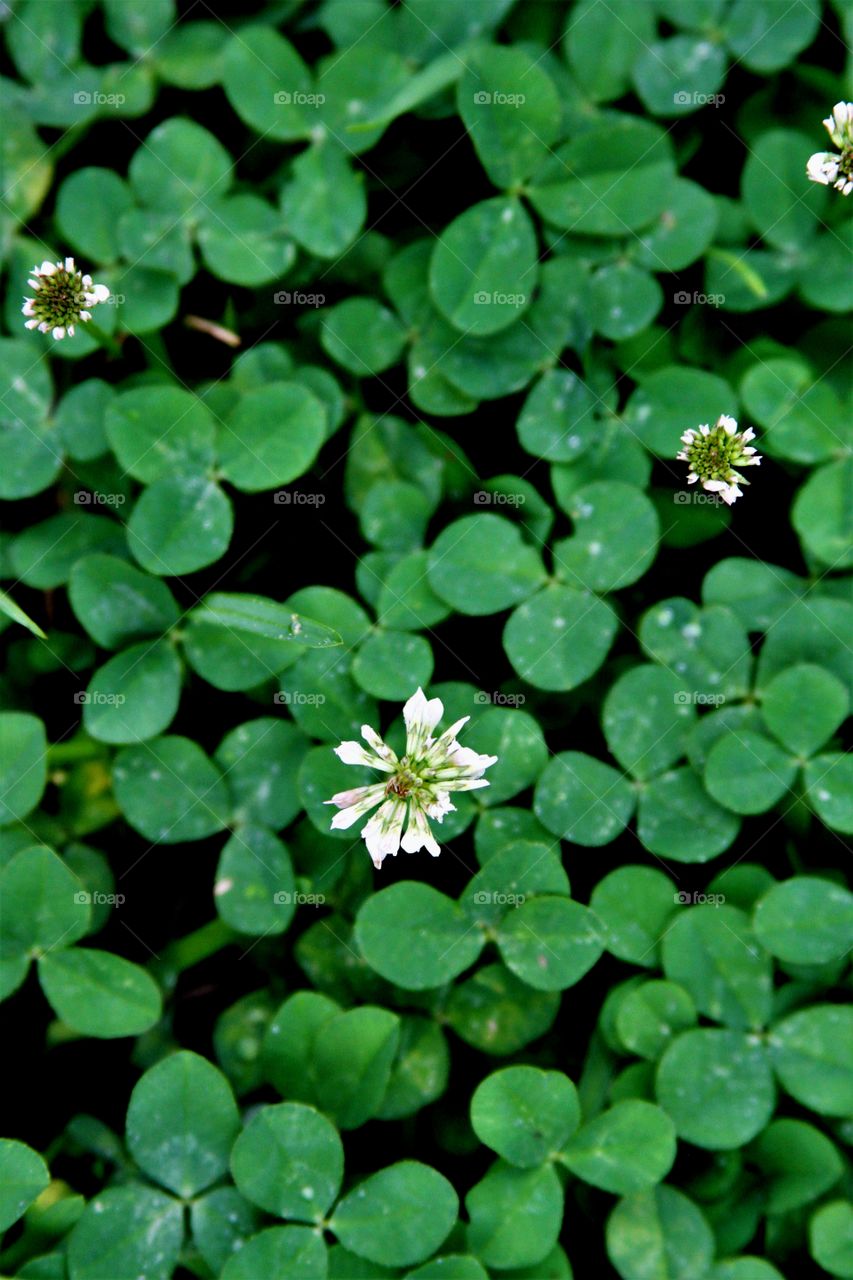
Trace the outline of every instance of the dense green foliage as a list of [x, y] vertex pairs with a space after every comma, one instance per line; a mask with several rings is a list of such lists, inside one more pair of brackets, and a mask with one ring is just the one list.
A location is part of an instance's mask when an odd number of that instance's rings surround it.
[[[853, 198], [806, 179], [806, 160], [827, 143], [821, 120], [850, 88], [851, 10], [844, 0], [294, 0], [208, 6], [160, 0], [13, 0], [5, 17], [2, 243], [6, 305], [0, 348], [0, 995], [5, 1002], [0, 1274], [40, 1280], [441, 1280], [800, 1280], [853, 1277], [853, 1011], [849, 1008], [853, 898], [844, 881], [853, 829], [853, 442], [850, 368]], [[332, 830], [330, 796], [376, 779], [332, 752], [368, 724], [402, 752], [401, 705], [420, 687], [445, 704], [442, 728], [465, 716], [462, 745], [498, 760], [433, 831], [442, 855], [399, 853], [374, 871], [357, 826]], [[754, 429], [763, 464], [734, 507], [687, 481], [680, 436], [723, 414]], [[70, 257], [112, 294], [70, 337], [25, 328], [21, 307], [32, 265]]]

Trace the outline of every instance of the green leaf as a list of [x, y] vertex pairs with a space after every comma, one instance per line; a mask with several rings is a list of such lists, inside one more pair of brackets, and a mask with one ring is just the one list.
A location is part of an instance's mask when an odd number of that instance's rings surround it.
[[530, 1066], [512, 1066], [492, 1073], [480, 1083], [471, 1100], [471, 1124], [479, 1139], [511, 1164], [523, 1168], [532, 1168], [542, 1163], [563, 1146], [580, 1123], [580, 1107], [575, 1086], [567, 1076], [558, 1071], [546, 1071]]
[[618, 1005], [615, 1021], [618, 1038], [627, 1049], [643, 1058], [656, 1061], [678, 1032], [692, 1028], [698, 1022], [695, 1006], [690, 994], [678, 984], [666, 981], [652, 980], [641, 984], [628, 991]]
[[298, 1101], [314, 1103], [318, 1100], [312, 1073], [312, 1049], [318, 1030], [340, 1011], [340, 1006], [329, 997], [313, 991], [298, 991], [283, 1002], [267, 1028], [262, 1047], [262, 1061], [264, 1074], [283, 1097]]
[[555, 691], [569, 690], [584, 682], [601, 666], [613, 642], [618, 626], [617, 616], [609, 604], [586, 591], [556, 584], [550, 585], [514, 610], [507, 622], [503, 638], [504, 648], [514, 669], [521, 678], [538, 688]]
[[765, 1128], [773, 1113], [776, 1095], [770, 1063], [763, 1044], [742, 1031], [701, 1028], [684, 1031], [674, 1040], [661, 1059], [656, 1078], [656, 1099], [672, 1118], [679, 1137], [697, 1146], [713, 1150], [727, 1150], [743, 1146]]
[[536, 719], [521, 709], [493, 706], [476, 715], [464, 733], [464, 745], [482, 754], [497, 755], [497, 761], [488, 770], [489, 786], [481, 791], [478, 800], [489, 807], [500, 804], [524, 790], [536, 780], [546, 763], [548, 752], [542, 731]]
[[762, 696], [761, 715], [767, 726], [777, 739], [797, 755], [810, 756], [823, 745], [847, 717], [850, 703], [846, 688], [835, 675], [814, 664], [798, 663], [781, 672], [767, 684]]
[[754, 940], [746, 914], [731, 905], [694, 905], [681, 913], [666, 933], [663, 942], [663, 969], [666, 977], [684, 987], [692, 996], [700, 1013], [733, 1028], [757, 1029], [769, 1020], [772, 1000], [772, 965], [769, 957]]
[[162, 1005], [160, 992], [155, 982], [143, 968], [115, 954], [89, 948], [73, 948], [66, 950], [55, 950], [42, 955], [38, 961], [39, 979], [46, 996], [59, 1018], [81, 1034], [103, 1039], [140, 1035], [154, 1025], [161, 1016]]
[[170, 844], [202, 839], [225, 827], [229, 807], [227, 790], [220, 772], [195, 742], [182, 736], [166, 736], [147, 743], [125, 748], [117, 755], [113, 769], [113, 780], [116, 799], [127, 821], [149, 841]]
[[292, 141], [309, 137], [317, 115], [316, 102], [312, 101], [310, 73], [292, 45], [271, 26], [259, 24], [241, 28], [239, 34], [233, 33], [225, 48], [223, 86], [229, 102], [241, 120], [263, 137], [281, 141]]
[[750, 0], [735, 0], [724, 22], [725, 37], [733, 53], [748, 69], [761, 73], [776, 71], [794, 62], [797, 54], [812, 42], [820, 24], [820, 10], [816, 0], [807, 0], [789, 9], [781, 9], [772, 4], [757, 6]]
[[761, 649], [756, 678], [757, 689], [762, 692], [771, 678], [785, 668], [799, 662], [813, 663], [825, 667], [845, 683], [853, 698], [853, 657], [844, 638], [853, 628], [853, 604], [843, 600], [813, 598], [808, 601], [798, 601], [790, 605], [784, 614], [770, 630]]
[[195, 1052], [179, 1051], [168, 1056], [145, 1072], [133, 1089], [128, 1107], [126, 1135], [129, 1152], [143, 1171], [155, 1181], [185, 1199], [196, 1195], [226, 1173], [231, 1147], [240, 1129], [239, 1115], [230, 1086], [222, 1073]]
[[237, 1251], [242, 1251], [259, 1224], [259, 1213], [232, 1186], [224, 1186], [195, 1199], [190, 1207], [190, 1219], [193, 1243], [206, 1263], [215, 1272], [219, 1272]]
[[665, 1111], [649, 1102], [629, 1099], [618, 1103], [586, 1123], [569, 1143], [560, 1157], [572, 1173], [595, 1186], [619, 1195], [630, 1195], [650, 1188], [663, 1180], [671, 1168], [676, 1154], [675, 1126]]
[[105, 22], [108, 34], [113, 41], [130, 53], [141, 57], [149, 53], [151, 47], [164, 37], [176, 21], [174, 0], [151, 0], [142, 11], [131, 10], [120, 0], [104, 0]]
[[488, 1280], [488, 1274], [476, 1259], [470, 1255], [456, 1254], [445, 1254], [434, 1258], [415, 1270], [407, 1273], [406, 1280], [448, 1280], [451, 1276], [456, 1280]]
[[115, 649], [147, 636], [156, 636], [172, 628], [178, 621], [178, 607], [169, 589], [162, 581], [113, 556], [95, 553], [76, 561], [71, 571], [68, 587], [70, 603], [79, 621], [92, 638], [103, 648]]
[[0, 713], [0, 827], [23, 819], [38, 803], [46, 786], [47, 772], [46, 756], [47, 744], [44, 723], [37, 717], [26, 712], [4, 711]]
[[539, 63], [520, 48], [486, 46], [474, 53], [457, 83], [457, 108], [482, 165], [495, 187], [508, 189], [527, 178], [547, 156], [549, 148], [558, 137], [561, 124], [561, 103], [556, 87]]
[[527, 984], [541, 990], [561, 990], [576, 984], [599, 959], [604, 949], [602, 931], [593, 913], [587, 908], [564, 897], [540, 896], [524, 902], [501, 922], [497, 935], [498, 948], [507, 967]]
[[107, 408], [105, 423], [110, 446], [123, 469], [146, 484], [177, 471], [205, 470], [213, 463], [214, 453], [215, 424], [204, 403], [179, 387], [159, 386], [134, 389], [118, 395]]
[[370, 1261], [390, 1266], [409, 1266], [425, 1259], [437, 1250], [447, 1237], [456, 1219], [458, 1208], [458, 1198], [450, 1183], [438, 1172], [425, 1164], [408, 1160], [394, 1164], [365, 1179], [339, 1202], [329, 1223], [330, 1228], [346, 1248]]
[[495, 925], [512, 909], [518, 906], [528, 898], [540, 894], [569, 896], [569, 882], [557, 848], [546, 843], [523, 839], [513, 839], [510, 834], [509, 842], [498, 848], [472, 879], [460, 898], [461, 904], [471, 918], [483, 925]]
[[796, 252], [806, 247], [817, 231], [830, 194], [818, 184], [802, 182], [801, 156], [810, 154], [812, 140], [803, 133], [786, 129], [773, 129], [751, 143], [742, 174], [742, 190], [744, 202], [754, 225], [766, 243], [787, 252]]
[[804, 770], [807, 799], [821, 820], [832, 829], [847, 834], [853, 834], [853, 758], [848, 754], [836, 754], [830, 753], [816, 757], [808, 762]]
[[316, 1085], [319, 1105], [341, 1129], [357, 1128], [377, 1113], [384, 1097], [399, 1042], [400, 1021], [397, 1015], [378, 1007], [363, 1005], [357, 1008], [336, 1014], [318, 1028], [312, 1046], [311, 1065]]
[[659, 962], [659, 946], [670, 919], [676, 913], [678, 898], [673, 881], [656, 868], [641, 866], [622, 866], [599, 880], [592, 892], [590, 906], [604, 926], [606, 949], [619, 958], [630, 963], [655, 969]]
[[807, 550], [832, 569], [853, 567], [853, 517], [850, 512], [853, 505], [853, 457], [848, 456], [827, 465], [812, 474], [797, 494], [792, 509], [792, 522]]
[[635, 581], [645, 573], [656, 555], [659, 532], [659, 522], [652, 502], [633, 486], [616, 481], [600, 481], [581, 487], [564, 506], [575, 526], [574, 536], [560, 541], [554, 547], [555, 569], [558, 575], [581, 587], [596, 591], [616, 590]]
[[0, 1139], [0, 1231], [4, 1232], [21, 1217], [29, 1206], [47, 1187], [50, 1181], [50, 1174], [47, 1166], [40, 1155], [22, 1142], [10, 1139]]
[[33, 634], [42, 639], [47, 639], [45, 632], [24, 612], [6, 592], [0, 590], [0, 613], [23, 626]]
[[551, 1251], [556, 1243], [562, 1221], [563, 1195], [559, 1180], [552, 1166], [547, 1164], [533, 1169], [518, 1169], [497, 1159], [482, 1180], [470, 1190], [465, 1202], [469, 1218], [467, 1245], [488, 1267], [496, 1265], [502, 1268], [530, 1266], [542, 1261]]
[[313, 1223], [317, 1215], [325, 1215], [338, 1193], [343, 1175], [343, 1148], [335, 1126], [314, 1108], [297, 1103], [285, 1102], [256, 1110], [235, 1143], [231, 1156], [231, 1171], [238, 1189], [248, 1200], [274, 1215]]
[[230, 927], [242, 933], [259, 936], [271, 936], [283, 933], [291, 923], [297, 902], [296, 885], [291, 860], [286, 846], [263, 826], [241, 825], [233, 833], [223, 848], [217, 868], [214, 895], [218, 914]]
[[393, 701], [405, 701], [415, 688], [427, 686], [432, 676], [434, 664], [430, 642], [422, 636], [392, 631], [377, 630], [365, 640], [353, 658], [352, 675], [357, 684], [377, 698]]
[[69, 946], [88, 932], [90, 921], [89, 897], [82, 882], [56, 854], [46, 847], [25, 847], [13, 856], [0, 871], [0, 910], [3, 920], [3, 931], [0, 940], [0, 956], [7, 959], [21, 955], [39, 954], [61, 946]]
[[234, 802], [234, 818], [240, 822], [266, 826], [276, 831], [286, 826], [302, 810], [295, 775], [310, 745], [303, 734], [289, 722], [266, 716], [241, 724], [226, 734], [215, 754], [216, 762], [222, 770]]
[[291, 267], [296, 255], [295, 244], [284, 234], [278, 212], [267, 201], [247, 192], [208, 202], [198, 233], [198, 241], [204, 263], [214, 276], [222, 280], [247, 287], [259, 286], [278, 279]]
[[406, 339], [405, 332], [394, 313], [370, 297], [352, 297], [332, 308], [324, 315], [321, 326], [320, 337], [323, 348], [332, 359], [355, 376], [364, 378], [378, 374], [397, 363], [403, 351]]
[[26, 497], [40, 492], [53, 482], [62, 467], [62, 454], [56, 429], [47, 416], [52, 397], [52, 382], [47, 359], [35, 359], [29, 342], [22, 339], [0, 338], [0, 440], [3, 450], [4, 464], [0, 481], [0, 498], [8, 500]]
[[255, 1280], [259, 1276], [286, 1276], [291, 1280], [325, 1280], [327, 1273], [327, 1248], [322, 1238], [314, 1228], [288, 1226], [268, 1228], [251, 1237], [240, 1248], [239, 1252], [229, 1257], [221, 1273], [221, 1280]]
[[[516, 199], [496, 197], [473, 205], [451, 223], [437, 240], [430, 263], [429, 286], [431, 296], [442, 315], [457, 329], [466, 334], [482, 336], [497, 332], [516, 323], [530, 305], [538, 278], [538, 249], [534, 227], [524, 208]], [[508, 109], [493, 103], [485, 109], [493, 113]], [[507, 57], [510, 51], [494, 51]]]
[[587, 95], [595, 102], [606, 102], [623, 96], [630, 84], [630, 71], [639, 54], [654, 39], [655, 15], [650, 9], [634, 4], [632, 0], [613, 0], [609, 13], [593, 0], [582, 0], [571, 12], [570, 20], [563, 38], [564, 49], [573, 72]]
[[745, 697], [751, 685], [751, 649], [746, 630], [732, 611], [716, 604], [702, 610], [682, 596], [661, 601], [646, 612], [640, 621], [639, 632], [641, 647], [648, 657], [681, 675], [684, 701], [702, 705], [718, 706], [728, 699]]
[[632, 75], [634, 85], [643, 103], [652, 114], [666, 117], [681, 116], [702, 107], [707, 110], [709, 105], [718, 106], [714, 99], [725, 78], [726, 56], [720, 45], [705, 38], [683, 35], [678, 35], [646, 45], [633, 64]]
[[706, 1274], [715, 1250], [713, 1233], [704, 1215], [691, 1199], [675, 1188], [663, 1185], [636, 1194], [621, 1200], [609, 1217], [606, 1230], [607, 1254], [623, 1280], [693, 1280]]
[[768, 1049], [773, 1066], [784, 1089], [802, 1105], [822, 1115], [845, 1116], [853, 1112], [853, 1068], [850, 1063], [853, 1046], [853, 1010], [839, 1005], [816, 1004], [791, 1014], [773, 1026], [768, 1038]]
[[323, 648], [340, 645], [341, 639], [337, 632], [322, 624], [300, 616], [285, 606], [266, 597], [237, 593], [211, 592], [193, 611], [191, 617], [197, 622], [219, 627], [278, 642], [292, 642], [301, 646]]
[[119, 256], [116, 229], [119, 218], [133, 206], [133, 198], [126, 182], [110, 169], [89, 167], [74, 171], [62, 184], [57, 195], [56, 218], [58, 227], [68, 244], [93, 263], [106, 264], [114, 262]]
[[413, 1015], [402, 1015], [399, 1044], [386, 1090], [377, 1116], [381, 1119], [396, 1119], [408, 1117], [440, 1097], [446, 1090], [450, 1067], [450, 1052], [443, 1030], [430, 1020]]
[[403, 881], [379, 891], [366, 899], [356, 916], [355, 939], [362, 954], [371, 968], [389, 981], [408, 990], [424, 990], [437, 987], [455, 977], [475, 961], [483, 945], [483, 935], [472, 926], [456, 903], [429, 885], [412, 881]]
[[604, 337], [617, 342], [636, 336], [649, 326], [664, 305], [664, 294], [653, 274], [631, 263], [617, 262], [603, 266], [593, 274], [590, 291], [590, 313], [593, 329]]
[[281, 193], [281, 210], [286, 228], [306, 250], [320, 258], [337, 258], [355, 240], [365, 223], [367, 204], [362, 173], [356, 173], [345, 154], [328, 140], [310, 147], [294, 160], [289, 177]]
[[142, 204], [172, 211], [176, 214], [199, 216], [199, 206], [210, 197], [224, 194], [232, 181], [232, 162], [228, 153], [212, 133], [188, 118], [172, 117], [154, 128], [133, 156], [128, 173], [131, 186]]
[[790, 790], [796, 774], [796, 763], [771, 740], [758, 733], [744, 730], [729, 733], [718, 740], [708, 754], [704, 774], [705, 786], [712, 797], [720, 804], [735, 813], [750, 814], [766, 812]]
[[170, 1280], [183, 1242], [183, 1208], [174, 1198], [139, 1183], [131, 1183], [125, 1186], [108, 1188], [93, 1197], [71, 1233], [68, 1244], [68, 1264], [70, 1280], [101, 1280], [108, 1275], [113, 1280], [136, 1280], [143, 1272], [149, 1280]]
[[132, 511], [127, 527], [128, 543], [133, 554], [141, 566], [157, 576], [178, 576], [190, 573], [218, 560], [228, 548], [233, 528], [233, 512], [230, 501], [217, 484], [200, 474], [185, 475], [169, 474], [160, 477], [145, 490]]
[[648, 270], [674, 272], [683, 270], [703, 255], [713, 239], [719, 220], [718, 208], [712, 196], [702, 186], [681, 177], [671, 183], [667, 203], [655, 221], [639, 236], [636, 261]]
[[600, 426], [594, 415], [597, 400], [590, 388], [572, 371], [560, 368], [546, 370], [527, 396], [516, 424], [519, 442], [528, 453], [555, 463], [573, 461], [597, 443], [600, 433]]
[[65, 512], [30, 527], [16, 537], [10, 549], [11, 564], [15, 573], [25, 585], [44, 590], [50, 590], [67, 582], [77, 561], [93, 552], [103, 552], [119, 556], [126, 553], [126, 543], [124, 533], [119, 524], [105, 517]]
[[609, 843], [619, 835], [629, 820], [634, 808], [634, 795], [626, 779], [610, 766], [582, 752], [566, 751], [552, 757], [541, 774], [534, 794], [534, 810], [541, 823], [555, 835], [579, 845], [594, 847]]
[[686, 428], [714, 422], [721, 412], [735, 413], [738, 400], [728, 383], [718, 376], [701, 369], [671, 365], [653, 371], [632, 394], [625, 409], [625, 422], [628, 427], [651, 452], [672, 461], [681, 448], [680, 437]]
[[180, 697], [182, 666], [173, 646], [164, 640], [155, 644], [145, 641], [118, 653], [94, 672], [86, 692], [78, 697], [84, 703], [83, 722], [86, 732], [96, 740], [115, 744], [138, 743], [166, 731], [176, 714]]
[[231, 413], [220, 423], [219, 457], [222, 476], [244, 492], [257, 492], [288, 484], [306, 472], [313, 463], [326, 436], [326, 412], [320, 400], [307, 388], [292, 382], [273, 382], [263, 387], [244, 393]]
[[424, 549], [405, 553], [383, 578], [376, 605], [378, 624], [384, 627], [405, 630], [422, 630], [432, 628], [447, 617], [450, 612], [450, 607], [436, 595], [430, 586], [427, 577], [428, 554]]
[[755, 1141], [749, 1152], [750, 1158], [760, 1169], [767, 1187], [767, 1209], [769, 1214], [786, 1213], [819, 1198], [838, 1181], [843, 1172], [843, 1162], [836, 1147], [818, 1128], [799, 1120], [784, 1118], [773, 1121]]
[[849, 1280], [853, 1275], [853, 1210], [847, 1201], [839, 1199], [824, 1205], [816, 1211], [809, 1223], [809, 1246], [811, 1255], [822, 1268], [834, 1276]]
[[819, 965], [844, 957], [853, 945], [853, 895], [844, 887], [818, 877], [801, 875], [777, 884], [760, 899], [755, 908], [754, 927], [756, 936], [765, 949], [787, 964]]
[[537, 991], [524, 984], [501, 964], [492, 964], [479, 969], [470, 979], [453, 987], [446, 1008], [447, 1022], [462, 1039], [482, 1052], [505, 1056], [515, 1052], [548, 1031], [555, 1019], [560, 1005], [560, 996], [553, 992]]
[[655, 855], [681, 862], [705, 862], [731, 847], [740, 829], [740, 820], [709, 797], [693, 769], [686, 766], [668, 771], [649, 782], [639, 793], [637, 832], [643, 846]]
[[680, 696], [682, 681], [678, 675], [652, 664], [643, 664], [626, 671], [611, 687], [603, 703], [602, 723], [608, 747], [623, 768], [639, 779], [648, 779], [674, 763], [684, 755], [687, 735], [695, 719], [694, 707]]
[[439, 534], [429, 554], [428, 571], [429, 584], [439, 597], [463, 614], [484, 615], [499, 612], [531, 595], [544, 582], [545, 574], [540, 555], [525, 542], [518, 527], [506, 518], [490, 513], [476, 513], [452, 522]]

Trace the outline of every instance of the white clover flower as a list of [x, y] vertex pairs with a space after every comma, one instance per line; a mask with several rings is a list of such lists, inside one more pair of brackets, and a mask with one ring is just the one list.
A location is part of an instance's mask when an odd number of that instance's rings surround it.
[[756, 437], [751, 427], [738, 433], [736, 420], [728, 415], [720, 415], [712, 429], [708, 424], [685, 431], [681, 438], [684, 449], [677, 454], [677, 459], [689, 463], [688, 485], [700, 482], [705, 490], [717, 494], [728, 506], [743, 494], [738, 485], [749, 483], [736, 468], [760, 464], [761, 458], [756, 449], [748, 443]]
[[835, 187], [846, 196], [853, 190], [853, 103], [838, 102], [833, 108], [832, 114], [823, 121], [832, 141], [840, 150], [840, 154], [832, 152], [821, 152], [813, 154], [807, 162], [807, 176], [811, 181]]
[[56, 341], [75, 334], [75, 324], [92, 320], [90, 308], [107, 300], [111, 294], [107, 286], [93, 283], [91, 276], [82, 274], [71, 256], [60, 262], [45, 261], [39, 266], [34, 267], [28, 283], [34, 291], [34, 296], [25, 298], [22, 312], [27, 318], [25, 327], [45, 333], [50, 332]]
[[436, 738], [431, 735], [443, 714], [443, 704], [438, 698], [428, 700], [420, 687], [404, 706], [404, 718], [407, 731], [406, 751], [401, 760], [370, 726], [361, 727], [367, 748], [355, 741], [344, 741], [334, 751], [344, 763], [370, 766], [386, 775], [382, 781], [338, 793], [324, 803], [336, 805], [340, 811], [332, 818], [331, 829], [348, 829], [363, 816], [379, 806], [360, 831], [375, 866], [379, 869], [385, 856], [396, 855], [400, 847], [411, 854], [425, 847], [434, 857], [441, 851], [432, 833], [429, 819], [440, 823], [445, 815], [456, 808], [449, 799], [450, 792], [479, 789], [490, 784], [481, 775], [498, 759], [461, 746], [455, 736], [470, 717], [462, 717]]

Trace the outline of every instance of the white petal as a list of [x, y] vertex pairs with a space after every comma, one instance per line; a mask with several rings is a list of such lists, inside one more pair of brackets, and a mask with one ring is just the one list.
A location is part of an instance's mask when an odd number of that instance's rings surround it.
[[52, 331], [52, 335], [55, 340], [60, 340], [64, 338], [66, 333], [66, 330], [64, 326], [55, 326]]
[[[473, 750], [456, 744], [456, 748], [448, 757], [448, 763], [458, 769], [462, 769], [474, 776], [479, 776], [487, 768], [496, 762], [498, 757], [480, 754]], [[436, 771], [440, 775], [444, 772], [440, 769]]]
[[30, 287], [37, 291], [41, 288], [41, 283], [40, 279], [36, 278], [31, 278], [27, 281]]
[[450, 812], [455, 811], [455, 807], [450, 800], [449, 795], [446, 790], [439, 790], [435, 796], [434, 800], [424, 806], [426, 814], [432, 819], [440, 823], [445, 815]]
[[29, 330], [39, 327], [39, 321], [36, 319], [33, 319], [26, 321], [25, 326]]
[[57, 269], [57, 265], [46, 260], [42, 264], [37, 274], [48, 276], [54, 274]]
[[390, 770], [396, 768], [398, 762], [396, 754], [384, 741], [379, 734], [368, 725], [362, 725], [361, 730], [363, 737], [380, 761], [383, 761]]
[[719, 480], [707, 480], [703, 482], [703, 488], [708, 491], [713, 492], [721, 492], [728, 488], [727, 482]]
[[72, 274], [76, 271], [75, 265], [73, 257], [66, 257], [64, 263], [65, 271]]
[[418, 804], [411, 803], [409, 810], [409, 820], [407, 829], [401, 840], [401, 847], [408, 853], [418, 852], [421, 848], [426, 848], [431, 855], [437, 857], [440, 853], [440, 846], [433, 836], [426, 815]]
[[47, 322], [43, 322], [38, 325], [39, 331], [43, 333], [49, 332], [51, 326]]
[[696, 473], [690, 472], [687, 478], [687, 483], [692, 484], [696, 483], [698, 479], [698, 475]]
[[80, 318], [82, 322], [87, 322], [91, 320], [91, 313], [85, 310], [81, 310], [80, 314]]
[[708, 436], [710, 433], [710, 427], [706, 424], [700, 427], [701, 434], [704, 436]]
[[385, 856], [396, 855], [400, 846], [402, 828], [407, 806], [403, 800], [395, 797], [386, 801], [367, 822], [361, 833], [374, 864], [379, 869]]
[[748, 442], [755, 438], [755, 431], [751, 428], [746, 428], [741, 434], [741, 440], [744, 442]]
[[379, 761], [376, 756], [370, 753], [359, 743], [355, 741], [344, 741], [338, 746], [334, 748], [334, 752], [343, 763], [350, 765], [365, 765], [371, 767], [378, 763], [382, 763], [384, 768], [390, 768]]
[[87, 302], [91, 298], [92, 304], [105, 302], [110, 296], [110, 291], [108, 287], [102, 284], [96, 284], [88, 291]]
[[34, 313], [34, 299], [26, 298], [21, 312], [26, 316], [32, 316]]
[[437, 698], [428, 701], [420, 686], [404, 706], [404, 719], [407, 731], [407, 755], [416, 756], [421, 753], [431, 735], [433, 728], [437, 725], [443, 714], [443, 703]]
[[737, 422], [733, 417], [726, 415], [720, 415], [716, 424], [717, 427], [723, 427], [727, 434], [734, 435], [737, 430]]

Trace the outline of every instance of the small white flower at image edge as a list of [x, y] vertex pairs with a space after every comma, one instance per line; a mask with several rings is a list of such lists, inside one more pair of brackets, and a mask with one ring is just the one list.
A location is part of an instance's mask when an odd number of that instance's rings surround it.
[[427, 699], [420, 686], [403, 708], [407, 736], [405, 753], [400, 759], [371, 726], [361, 726], [366, 747], [355, 741], [345, 741], [333, 750], [343, 763], [374, 768], [386, 776], [379, 782], [339, 792], [323, 803], [334, 805], [340, 810], [332, 818], [331, 829], [347, 829], [375, 809], [360, 832], [377, 870], [386, 856], [395, 856], [400, 848], [412, 854], [425, 847], [432, 856], [438, 856], [441, 849], [431, 830], [430, 820], [441, 823], [445, 815], [455, 809], [449, 797], [452, 792], [478, 789], [490, 785], [482, 775], [498, 759], [461, 746], [456, 735], [471, 717], [464, 716], [435, 738], [433, 732], [445, 712], [441, 699]]
[[93, 283], [91, 275], [81, 273], [72, 257], [66, 257], [63, 262], [44, 261], [33, 268], [28, 283], [34, 292], [33, 297], [25, 297], [22, 308], [26, 329], [37, 329], [43, 333], [50, 333], [55, 341], [74, 336], [76, 324], [92, 321], [91, 308], [108, 300], [111, 292], [106, 285]]
[[812, 154], [807, 161], [806, 174], [810, 181], [833, 187], [847, 197], [853, 190], [853, 103], [841, 101], [835, 104], [830, 116], [824, 119], [823, 123], [834, 145], [840, 149], [840, 153], [824, 151]]

